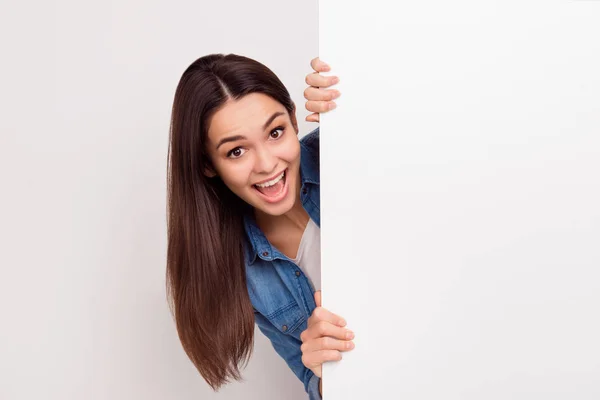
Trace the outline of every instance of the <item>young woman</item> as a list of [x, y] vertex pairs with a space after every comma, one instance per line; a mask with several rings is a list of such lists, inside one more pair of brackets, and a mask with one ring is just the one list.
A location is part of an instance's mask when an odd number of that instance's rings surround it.
[[[321, 367], [324, 362], [341, 359], [341, 352], [353, 349], [353, 335], [342, 318], [320, 307], [320, 246], [319, 127], [299, 140], [295, 105], [285, 87], [272, 71], [257, 61], [237, 55], [212, 54], [198, 59], [185, 70], [177, 87], [173, 104], [169, 150], [168, 183], [168, 242], [167, 281], [170, 304], [183, 348], [202, 376], [214, 390], [233, 379], [241, 380], [240, 367], [246, 364], [252, 352], [254, 324], [269, 338], [274, 348], [303, 383], [311, 400], [321, 398]], [[319, 75], [330, 68], [316, 57], [310, 64], [315, 71], [307, 76], [306, 108], [313, 113], [306, 119], [319, 122], [319, 113], [333, 108], [339, 91], [325, 88], [337, 83], [337, 78]]]

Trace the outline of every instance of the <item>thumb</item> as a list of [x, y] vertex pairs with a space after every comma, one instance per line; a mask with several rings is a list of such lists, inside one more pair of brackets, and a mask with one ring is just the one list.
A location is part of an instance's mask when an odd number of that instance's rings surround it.
[[321, 290], [319, 290], [314, 293], [315, 301], [317, 307], [321, 307]]

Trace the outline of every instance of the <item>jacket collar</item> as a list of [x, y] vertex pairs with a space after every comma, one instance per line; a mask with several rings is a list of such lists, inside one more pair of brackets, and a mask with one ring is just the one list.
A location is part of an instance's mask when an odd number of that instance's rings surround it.
[[[248, 265], [252, 265], [255, 261], [257, 256], [266, 261], [271, 261], [276, 258], [284, 258], [285, 256], [277, 250], [273, 248], [268, 240], [262, 231], [258, 226], [252, 208], [250, 211], [244, 214], [244, 225], [248, 242], [250, 242], [245, 247], [246, 261]], [[320, 185], [320, 174], [317, 167], [319, 162], [318, 155], [311, 152], [307, 145], [301, 141], [300, 143], [301, 147], [300, 173], [301, 181], [301, 191], [307, 184]]]

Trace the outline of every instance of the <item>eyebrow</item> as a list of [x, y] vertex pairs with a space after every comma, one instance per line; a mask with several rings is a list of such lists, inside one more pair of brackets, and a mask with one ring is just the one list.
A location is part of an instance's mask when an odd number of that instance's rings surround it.
[[[217, 151], [218, 150], [220, 146], [229, 142], [232, 142], [240, 140], [244, 140], [248, 139], [244, 136], [240, 135], [234, 135], [236, 136], [232, 136], [226, 137], [220, 140], [216, 147]], [[267, 129], [267, 128], [273, 121], [273, 120], [279, 116], [284, 115], [284, 112], [278, 111], [280, 112], [275, 112], [265, 123], [263, 126], [263, 130]]]

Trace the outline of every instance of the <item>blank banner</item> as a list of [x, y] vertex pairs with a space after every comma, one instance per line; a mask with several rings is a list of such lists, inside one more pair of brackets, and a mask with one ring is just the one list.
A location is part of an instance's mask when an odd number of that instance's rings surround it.
[[347, 319], [349, 328], [356, 332], [356, 347], [339, 362], [324, 365], [323, 388], [325, 400], [372, 399], [434, 400], [600, 400], [600, 1], [510, 0], [361, 2], [320, 0], [320, 57], [333, 67], [329, 74], [340, 76], [338, 108], [321, 116], [321, 209], [323, 306]]

